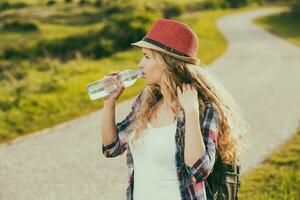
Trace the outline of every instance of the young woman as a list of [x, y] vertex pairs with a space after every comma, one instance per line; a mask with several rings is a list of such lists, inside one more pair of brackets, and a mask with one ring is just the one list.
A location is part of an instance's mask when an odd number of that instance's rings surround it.
[[149, 199], [162, 200], [203, 200], [210, 199], [205, 181], [211, 172], [217, 157], [225, 163], [229, 163], [240, 158], [241, 137], [246, 133], [247, 127], [234, 100], [222, 86], [204, 67], [197, 58], [198, 40], [197, 36], [188, 25], [178, 21], [169, 19], [161, 19], [156, 21], [150, 30], [142, 40], [131, 44], [141, 49], [142, 57], [138, 66], [143, 72], [146, 87], [138, 96], [133, 103], [131, 111], [123, 121], [115, 124], [115, 103], [124, 89], [124, 85], [121, 80], [118, 72], [110, 74], [118, 85], [119, 90], [104, 98], [104, 103], [102, 125], [102, 152], [107, 157], [115, 157], [127, 150], [127, 163], [129, 170], [128, 185], [126, 195], [126, 200], [145, 200]]

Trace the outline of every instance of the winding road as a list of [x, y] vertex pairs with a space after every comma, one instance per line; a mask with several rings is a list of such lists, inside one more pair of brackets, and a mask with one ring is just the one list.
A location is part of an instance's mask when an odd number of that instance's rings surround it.
[[[300, 99], [300, 48], [262, 29], [252, 22], [254, 18], [264, 15], [280, 12], [279, 8], [269, 8], [223, 16], [217, 21], [217, 25], [228, 41], [229, 45], [224, 54], [209, 66], [209, 70], [216, 76], [233, 95], [245, 113], [245, 117], [251, 127], [251, 135], [247, 138], [248, 144], [246, 156], [242, 161], [244, 173], [252, 169], [261, 162], [279, 145], [292, 136], [296, 129], [300, 118], [300, 111], [299, 107]], [[125, 154], [113, 159], [105, 158], [101, 150], [100, 122], [102, 110], [62, 124], [18, 139], [11, 143], [0, 145], [0, 200], [80, 200], [84, 199], [93, 200], [116, 200], [125, 199], [125, 194], [127, 183], [127, 171]], [[123, 119], [128, 113], [133, 99], [117, 105], [117, 121]]]

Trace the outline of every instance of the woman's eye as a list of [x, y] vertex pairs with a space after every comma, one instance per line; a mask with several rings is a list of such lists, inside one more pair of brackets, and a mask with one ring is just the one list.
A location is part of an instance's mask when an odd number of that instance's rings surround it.
[[147, 58], [148, 60], [149, 57], [144, 54], [143, 56]]

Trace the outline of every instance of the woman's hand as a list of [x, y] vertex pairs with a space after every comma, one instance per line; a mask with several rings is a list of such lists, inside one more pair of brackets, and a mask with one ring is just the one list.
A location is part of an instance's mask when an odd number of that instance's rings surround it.
[[115, 71], [117, 72], [111, 72], [108, 76], [112, 77], [115, 82], [117, 86], [117, 88], [116, 90], [112, 92], [108, 95], [104, 97], [104, 104], [110, 105], [114, 105], [117, 100], [122, 93], [125, 87], [123, 82], [119, 73], [119, 71]]
[[177, 93], [180, 105], [184, 111], [186, 113], [195, 112], [199, 112], [199, 108], [198, 95], [197, 91], [194, 87], [189, 84], [183, 84], [182, 87], [182, 92], [180, 88], [181, 87], [177, 87]]

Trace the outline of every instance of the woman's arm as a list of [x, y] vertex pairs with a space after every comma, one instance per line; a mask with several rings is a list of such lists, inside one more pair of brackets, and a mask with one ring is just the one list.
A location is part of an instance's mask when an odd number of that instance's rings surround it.
[[131, 131], [132, 130], [128, 130], [129, 125], [132, 123], [133, 117], [135, 111], [133, 107], [131, 111], [128, 115], [127, 115], [125, 119], [120, 122], [116, 124], [115, 123], [115, 109], [113, 105], [111, 105], [107, 107], [109, 108], [104, 109], [102, 125], [102, 152], [105, 156], [109, 158], [111, 157], [115, 157], [119, 155], [122, 155], [123, 153], [126, 149], [126, 143], [127, 145], [126, 139]]
[[185, 114], [185, 145], [184, 154], [185, 164], [189, 166], [193, 166], [193, 165], [205, 152], [205, 145], [203, 141], [202, 133], [201, 133], [199, 117], [199, 112], [198, 110], [194, 110], [194, 111], [186, 113]]
[[189, 84], [182, 84], [182, 90], [179, 86], [177, 89], [178, 98], [181, 106], [183, 108], [185, 115], [185, 134], [184, 163], [187, 170], [189, 174], [193, 177], [196, 182], [202, 181], [206, 179], [213, 167], [215, 160], [216, 149], [217, 145], [218, 123], [218, 114], [212, 104], [207, 104], [204, 113], [204, 119], [202, 123], [200, 123], [199, 116], [199, 105], [197, 91], [194, 87]]
[[138, 110], [140, 106], [141, 102], [141, 98], [144, 91], [142, 91], [135, 100], [132, 105], [132, 108], [130, 113], [120, 122], [116, 124], [115, 123], [115, 105], [113, 104], [106, 105], [103, 107], [105, 107], [103, 111], [102, 129], [102, 153], [107, 157], [115, 157], [119, 155], [122, 155], [123, 153], [126, 149], [128, 136], [130, 135], [132, 131], [132, 127], [131, 125], [134, 119], [135, 114]]
[[186, 149], [185, 156], [189, 157], [187, 158], [188, 162], [184, 163], [189, 174], [194, 177], [194, 181], [198, 182], [202, 181], [206, 179], [210, 173], [214, 165], [216, 156], [217, 143], [217, 139], [219, 131], [219, 127], [218, 114], [215, 108], [211, 104], [207, 104], [205, 109], [203, 121], [200, 125], [201, 129], [199, 132], [198, 125], [200, 123], [199, 116], [193, 116], [188, 114], [186, 120], [186, 128], [187, 132], [185, 134], [185, 151]]
[[102, 142], [103, 145], [106, 146], [113, 143], [113, 141], [117, 136], [117, 130], [115, 124], [115, 103], [104, 103], [102, 118], [101, 128]]
[[108, 75], [109, 76], [114, 80], [117, 86], [117, 88], [115, 91], [104, 97], [103, 106], [104, 104], [102, 119], [101, 131], [102, 141], [102, 150], [103, 154], [107, 157], [114, 157], [118, 155], [119, 155], [119, 145], [118, 132], [115, 123], [115, 104], [117, 100], [122, 93], [125, 87], [124, 82], [123, 84], [122, 80], [118, 70], [117, 72], [113, 72]]

